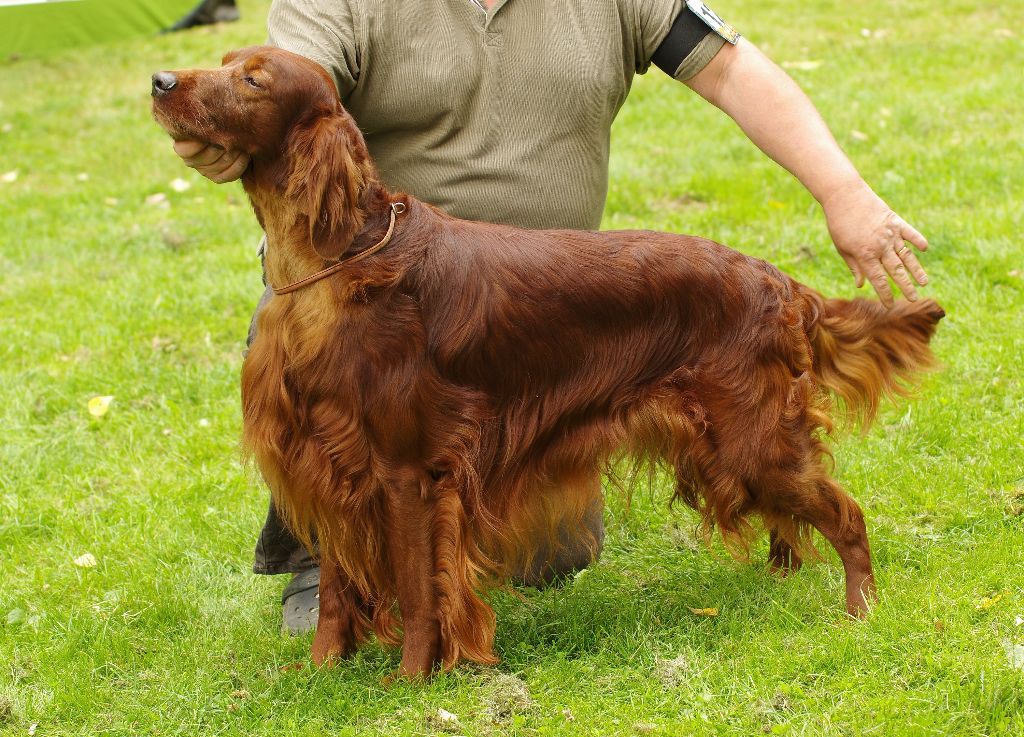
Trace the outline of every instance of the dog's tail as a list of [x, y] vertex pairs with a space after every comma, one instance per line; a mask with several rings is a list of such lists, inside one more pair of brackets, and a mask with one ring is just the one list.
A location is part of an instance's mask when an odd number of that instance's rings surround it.
[[907, 395], [917, 374], [934, 366], [936, 362], [928, 344], [945, 312], [933, 299], [926, 299], [914, 302], [899, 301], [891, 309], [874, 300], [825, 299], [806, 286], [800, 285], [800, 291], [806, 302], [807, 332], [813, 349], [812, 372], [814, 380], [837, 396], [848, 420], [858, 423], [866, 430], [874, 419], [882, 398]]

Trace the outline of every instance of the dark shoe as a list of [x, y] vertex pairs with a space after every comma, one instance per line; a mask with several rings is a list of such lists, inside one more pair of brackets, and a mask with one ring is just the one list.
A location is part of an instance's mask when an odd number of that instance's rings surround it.
[[223, 22], [231, 22], [239, 19], [240, 14], [236, 6], [235, 0], [202, 0], [193, 10], [164, 32], [170, 32], [182, 30], [201, 25], [208, 25]]
[[547, 543], [542, 543], [529, 568], [513, 579], [517, 584], [541, 588], [560, 585], [598, 560], [602, 551], [605, 534], [603, 520], [603, 500], [597, 499], [587, 510], [582, 520], [583, 530], [576, 532], [560, 526], [558, 533], [558, 548], [553, 557]]
[[319, 612], [319, 585], [320, 567], [314, 567], [295, 574], [284, 590], [282, 596], [283, 613], [282, 634], [300, 635], [308, 633], [316, 628]]

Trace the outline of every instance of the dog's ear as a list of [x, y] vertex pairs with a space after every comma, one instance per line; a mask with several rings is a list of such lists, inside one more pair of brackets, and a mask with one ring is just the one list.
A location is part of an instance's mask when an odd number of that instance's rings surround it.
[[240, 58], [250, 55], [256, 51], [259, 47], [252, 46], [242, 48], [229, 51], [222, 57], [221, 65], [223, 66], [227, 65]]
[[351, 117], [339, 110], [302, 122], [292, 131], [288, 146], [290, 172], [285, 196], [297, 202], [308, 218], [310, 243], [318, 255], [325, 260], [332, 261], [341, 257], [363, 225], [364, 215], [360, 207], [360, 201], [372, 175], [367, 151], [361, 134]]

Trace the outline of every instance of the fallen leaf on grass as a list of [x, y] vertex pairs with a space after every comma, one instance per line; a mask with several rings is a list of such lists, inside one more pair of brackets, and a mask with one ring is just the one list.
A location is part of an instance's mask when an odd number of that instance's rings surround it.
[[73, 559], [74, 566], [75, 565], [82, 568], [89, 568], [96, 567], [97, 563], [97, 560], [93, 554], [89, 553], [85, 553], [82, 555]]
[[152, 338], [151, 343], [151, 349], [159, 351], [170, 352], [176, 350], [177, 346], [174, 339], [157, 335]]
[[179, 250], [188, 243], [188, 238], [180, 232], [170, 228], [164, 228], [161, 233], [162, 239], [165, 244], [170, 250], [175, 251]]
[[243, 689], [239, 689], [231, 692], [231, 697], [239, 699], [249, 699], [249, 692]]
[[1008, 640], [1003, 640], [1002, 644], [1010, 665], [1014, 668], [1020, 670], [1024, 670], [1024, 645], [1018, 644]]
[[998, 37], [1011, 38], [1015, 36], [1014, 32], [1010, 29], [1006, 28], [998, 28], [993, 30], [993, 34]]
[[90, 415], [97, 418], [104, 416], [107, 412], [114, 396], [95, 396], [88, 401], [88, 410]]
[[815, 251], [811, 247], [806, 244], [802, 244], [797, 247], [796, 260], [801, 261], [810, 260], [814, 260], [816, 257]]
[[460, 728], [458, 716], [440, 707], [436, 713], [428, 714], [426, 718], [428, 725], [434, 729], [449, 732], [454, 732]]
[[495, 674], [487, 685], [487, 694], [485, 711], [492, 721], [497, 724], [513, 721], [515, 717], [531, 710], [534, 705], [527, 684], [518, 677], [508, 674]]
[[675, 688], [688, 680], [691, 667], [688, 659], [685, 655], [681, 654], [670, 660], [668, 659], [659, 659], [656, 664], [655, 675], [664, 687], [669, 688]]
[[19, 608], [15, 608], [8, 612], [6, 620], [8, 625], [19, 624], [25, 620], [25, 611]]
[[691, 606], [690, 611], [694, 614], [700, 616], [714, 617], [718, 616], [719, 612], [719, 608], [692, 608]]
[[159, 192], [145, 198], [145, 204], [152, 206], [165, 207], [163, 208], [169, 207], [166, 194]]
[[11, 171], [7, 172], [0, 176], [0, 181], [7, 183], [12, 183], [16, 181], [19, 173], [16, 169]]
[[975, 610], [987, 610], [993, 607], [1001, 601], [1004, 597], [1005, 593], [997, 593], [990, 596], [984, 596], [975, 606]]
[[5, 134], [11, 132], [13, 129], [13, 125], [10, 123], [4, 123], [0, 128], [0, 132]]
[[283, 673], [293, 671], [301, 671], [304, 667], [304, 663], [297, 662], [295, 663], [287, 664], [279, 667], [279, 671]]
[[784, 68], [805, 71], [815, 70], [820, 67], [823, 62], [820, 60], [793, 60], [791, 61], [783, 61], [781, 65]]
[[861, 141], [865, 141], [869, 140], [869, 136], [865, 133], [858, 130], [854, 129], [849, 132], [851, 136], [854, 140]]

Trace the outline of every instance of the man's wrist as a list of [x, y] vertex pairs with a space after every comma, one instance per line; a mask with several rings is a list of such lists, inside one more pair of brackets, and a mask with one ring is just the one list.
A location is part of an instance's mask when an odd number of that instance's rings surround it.
[[851, 176], [841, 177], [831, 182], [819, 192], [811, 192], [822, 208], [826, 213], [834, 203], [848, 198], [852, 196], [869, 194], [874, 195], [873, 190], [859, 174], [855, 173]]

